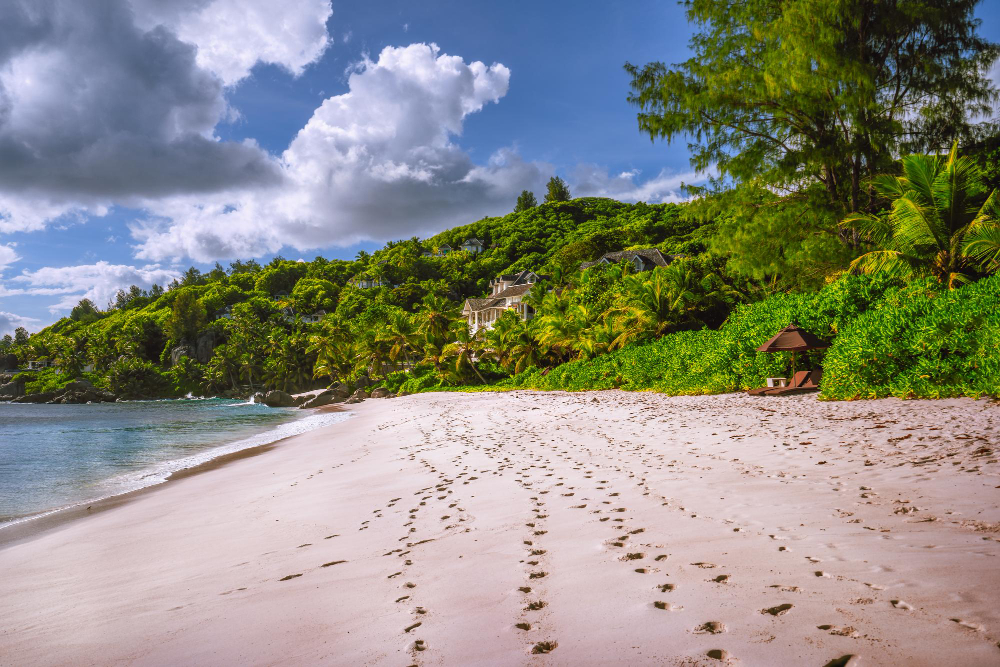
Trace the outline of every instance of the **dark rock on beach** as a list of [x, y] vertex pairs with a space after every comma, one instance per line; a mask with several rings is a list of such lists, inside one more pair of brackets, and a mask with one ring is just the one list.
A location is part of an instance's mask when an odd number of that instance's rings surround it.
[[23, 380], [11, 380], [0, 385], [0, 400], [10, 400], [18, 398], [24, 395], [25, 391], [25, 384]]
[[263, 402], [266, 405], [270, 407], [294, 407], [295, 402], [292, 396], [286, 392], [278, 390], [273, 390], [268, 392], [264, 395]]

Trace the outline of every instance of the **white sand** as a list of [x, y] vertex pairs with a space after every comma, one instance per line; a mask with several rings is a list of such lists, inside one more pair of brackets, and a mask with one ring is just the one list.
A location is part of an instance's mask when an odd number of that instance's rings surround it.
[[[258, 664], [419, 665], [540, 664], [824, 665], [853, 653], [863, 665], [1000, 665], [1000, 463], [1000, 407], [984, 401], [820, 403], [812, 396], [761, 398], [738, 396], [677, 398], [615, 392], [572, 394], [520, 392], [476, 395], [436, 394], [364, 402], [344, 424], [294, 438], [261, 455], [165, 485], [123, 506], [84, 518], [0, 550], [0, 664]], [[558, 644], [548, 655], [532, 655], [532, 646], [547, 640]]]

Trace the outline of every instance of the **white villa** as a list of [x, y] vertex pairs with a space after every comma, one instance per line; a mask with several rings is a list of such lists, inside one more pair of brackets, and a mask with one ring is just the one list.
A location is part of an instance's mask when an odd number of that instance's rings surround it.
[[601, 264], [616, 264], [622, 261], [631, 262], [637, 272], [651, 271], [655, 268], [668, 266], [673, 260], [679, 257], [674, 255], [665, 255], [655, 248], [639, 249], [606, 253], [596, 261], [581, 263], [580, 269], [585, 270], [593, 266]]
[[349, 283], [360, 289], [368, 289], [377, 288], [385, 286], [391, 286], [389, 281], [381, 278], [368, 276], [369, 275], [361, 274], [352, 278]]
[[477, 254], [482, 252], [485, 247], [483, 242], [477, 238], [470, 238], [461, 245], [461, 249], [472, 254]]
[[499, 275], [490, 282], [491, 294], [485, 298], [471, 298], [466, 300], [462, 311], [469, 324], [470, 332], [474, 334], [481, 328], [492, 328], [497, 319], [507, 310], [515, 310], [523, 321], [530, 320], [534, 315], [534, 309], [521, 301], [537, 281], [547, 278], [526, 270], [518, 274]]

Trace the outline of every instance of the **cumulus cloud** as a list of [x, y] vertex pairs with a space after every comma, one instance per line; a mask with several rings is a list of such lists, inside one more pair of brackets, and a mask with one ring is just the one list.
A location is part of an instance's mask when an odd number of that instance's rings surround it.
[[293, 2], [277, 2], [273, 0], [176, 0], [170, 3], [159, 0], [132, 0], [138, 24], [148, 30], [160, 25], [168, 27], [184, 42], [197, 46], [197, 64], [215, 74], [228, 86], [248, 76], [258, 62], [279, 65], [295, 76], [300, 75], [306, 67], [320, 58], [330, 42], [326, 24], [332, 14], [331, 0], [297, 0]]
[[1, 273], [12, 264], [20, 259], [13, 246], [9, 245], [0, 245], [0, 273]]
[[260, 254], [286, 245], [301, 249], [412, 235], [510, 209], [513, 196], [523, 188], [538, 189], [551, 172], [549, 165], [525, 162], [513, 150], [498, 151], [486, 165], [476, 165], [454, 139], [461, 134], [465, 117], [502, 98], [508, 90], [510, 72], [503, 64], [466, 63], [461, 57], [443, 54], [435, 44], [413, 44], [406, 47], [386, 47], [375, 61], [366, 58], [350, 71], [347, 93], [327, 98], [281, 156], [284, 185], [277, 190], [204, 198], [178, 198], [152, 205], [150, 218], [132, 229], [139, 243], [137, 257], [153, 260], [184, 256], [205, 261], [220, 257]]
[[0, 287], [0, 296], [26, 295], [47, 296], [57, 295], [61, 298], [49, 307], [50, 312], [55, 313], [67, 310], [84, 298], [91, 299], [99, 308], [108, 303], [119, 289], [126, 289], [133, 284], [147, 290], [154, 283], [164, 286], [180, 276], [177, 271], [154, 264], [142, 266], [117, 265], [102, 261], [93, 264], [61, 267], [46, 267], [33, 271], [24, 271], [9, 281], [21, 287], [7, 288]]
[[[325, 24], [330, 4], [312, 1], [303, 3], [241, 2], [230, 0], [180, 0], [175, 3], [147, 2], [134, 9], [127, 0], [97, 0], [83, 3], [58, 0], [8, 0], [0, 5], [0, 231], [35, 230], [64, 215], [103, 215], [112, 203], [132, 204], [178, 194], [207, 193], [279, 184], [281, 165], [253, 142], [223, 142], [213, 136], [216, 125], [233, 114], [224, 97], [225, 86], [246, 75], [255, 61], [274, 62], [296, 73], [321, 54], [326, 44]], [[169, 15], [159, 17], [149, 7], [171, 7]], [[239, 38], [231, 31], [245, 31]]]
[[10, 312], [0, 311], [0, 336], [13, 334], [15, 329], [19, 327], [24, 327], [30, 330], [40, 321], [33, 318], [18, 315]]
[[678, 202], [687, 200], [682, 191], [682, 186], [705, 180], [705, 175], [694, 172], [675, 174], [662, 170], [658, 175], [643, 182], [639, 182], [640, 170], [629, 170], [612, 176], [606, 168], [591, 164], [577, 165], [571, 177], [573, 196], [592, 196], [609, 197], [623, 201], [655, 203]]

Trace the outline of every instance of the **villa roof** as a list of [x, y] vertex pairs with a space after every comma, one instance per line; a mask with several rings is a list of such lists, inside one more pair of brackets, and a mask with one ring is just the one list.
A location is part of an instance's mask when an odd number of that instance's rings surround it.
[[508, 287], [497, 294], [486, 298], [467, 298], [463, 310], [467, 308], [473, 312], [495, 308], [506, 308], [506, 299], [509, 298], [522, 295], [530, 291], [533, 285], [529, 284]]
[[533, 286], [532, 284], [524, 284], [520, 285], [511, 285], [494, 296], [495, 299], [501, 299], [521, 295], [530, 291]]
[[490, 304], [496, 300], [495, 298], [470, 298], [466, 300], [466, 306], [472, 311], [479, 311], [488, 308]]
[[477, 238], [473, 237], [466, 240], [463, 245], [466, 245], [475, 243], [481, 245], [483, 245], [483, 241]]
[[580, 268], [583, 269], [589, 268], [603, 261], [610, 263], [616, 263], [623, 260], [631, 262], [637, 257], [641, 257], [646, 261], [660, 267], [668, 266], [677, 256], [671, 255], [665, 255], [655, 248], [638, 249], [605, 253], [602, 257], [595, 261], [582, 263]]

